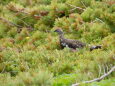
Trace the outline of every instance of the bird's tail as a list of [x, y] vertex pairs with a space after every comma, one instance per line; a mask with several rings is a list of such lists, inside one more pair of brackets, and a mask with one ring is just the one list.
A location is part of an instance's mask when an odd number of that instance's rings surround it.
[[93, 51], [95, 49], [101, 49], [102, 47], [102, 45], [93, 45], [95, 46], [90, 46], [90, 51]]

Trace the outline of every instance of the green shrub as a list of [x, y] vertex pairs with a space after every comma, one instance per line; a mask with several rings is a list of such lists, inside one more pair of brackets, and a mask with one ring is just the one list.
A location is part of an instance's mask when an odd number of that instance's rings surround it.
[[[114, 2], [105, 0], [22, 0], [24, 1], [16, 0], [2, 0], [0, 3], [0, 61], [0, 85], [3, 86], [69, 86], [77, 82], [88, 81], [99, 77], [110, 70], [115, 64], [114, 60], [115, 54], [115, 13]], [[73, 39], [80, 40], [86, 43], [86, 47], [82, 49], [78, 49], [74, 53], [72, 49], [68, 48], [61, 49], [60, 45], [59, 40], [58, 34], [54, 33], [55, 28], [62, 28], [64, 32], [65, 37], [69, 39]], [[83, 86], [92, 86], [96, 85], [103, 86], [114, 86], [114, 78], [115, 74], [114, 72], [100, 82], [96, 82], [89, 84], [83, 84]], [[95, 45], [102, 45], [102, 49], [97, 49], [90, 52], [90, 47]]]

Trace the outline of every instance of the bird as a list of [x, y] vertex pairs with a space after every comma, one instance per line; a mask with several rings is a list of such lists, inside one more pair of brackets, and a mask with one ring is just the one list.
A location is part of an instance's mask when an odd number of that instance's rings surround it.
[[82, 48], [86, 46], [86, 44], [78, 40], [68, 39], [64, 37], [64, 33], [62, 29], [61, 28], [57, 28], [54, 32], [57, 32], [59, 36], [59, 39], [62, 50], [63, 49], [66, 47], [76, 50], [77, 49]]
[[[70, 48], [71, 50], [72, 48], [72, 52], [73, 51], [77, 49], [86, 47], [87, 44], [82, 42], [78, 40], [68, 39], [64, 37], [64, 33], [62, 29], [61, 28], [58, 28], [53, 32], [57, 32], [59, 36], [59, 39], [62, 50], [63, 49], [66, 47]], [[100, 45], [92, 45], [94, 46], [90, 46], [89, 49], [91, 51], [95, 50], [96, 49], [101, 49], [103, 47]]]

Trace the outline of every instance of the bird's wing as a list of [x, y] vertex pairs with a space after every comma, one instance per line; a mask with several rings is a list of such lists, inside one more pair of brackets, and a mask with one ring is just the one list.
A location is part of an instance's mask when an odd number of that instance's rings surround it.
[[82, 43], [82, 42], [78, 40], [66, 39], [65, 38], [65, 42], [68, 44], [72, 45], [76, 47], [84, 47], [85, 45], [85, 43]]

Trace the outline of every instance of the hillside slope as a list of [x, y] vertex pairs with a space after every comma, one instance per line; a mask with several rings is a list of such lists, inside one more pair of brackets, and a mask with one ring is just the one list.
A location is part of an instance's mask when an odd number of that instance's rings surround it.
[[[115, 64], [115, 0], [22, 0], [1, 0], [0, 3], [0, 85], [3, 86], [69, 86], [75, 83], [93, 79], [99, 77], [110, 70]], [[71, 52], [71, 50], [67, 48], [63, 49], [60, 48], [58, 35], [54, 31], [57, 27], [61, 27], [65, 33], [65, 38], [80, 40], [90, 46], [95, 45], [102, 45], [102, 49], [98, 49], [90, 52], [88, 47], [87, 47], [76, 52]], [[83, 84], [83, 86], [115, 86], [115, 72], [114, 72], [100, 82], [96, 82], [89, 84]]]

